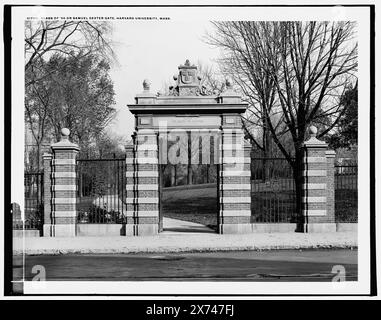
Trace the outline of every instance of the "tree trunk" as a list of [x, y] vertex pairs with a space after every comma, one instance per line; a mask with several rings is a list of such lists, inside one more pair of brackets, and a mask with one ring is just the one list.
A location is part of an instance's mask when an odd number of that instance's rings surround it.
[[264, 128], [263, 135], [263, 150], [262, 169], [262, 181], [264, 182], [268, 181], [270, 177], [269, 168], [269, 164], [270, 162], [268, 158], [269, 158], [270, 154], [270, 132]]
[[37, 172], [40, 172], [41, 168], [41, 160], [40, 162], [41, 157], [40, 152], [41, 154], [41, 142], [37, 142]]
[[187, 177], [187, 183], [188, 185], [192, 185], [193, 183], [193, 175], [192, 166], [188, 164]]
[[295, 151], [295, 161], [292, 167], [293, 171], [293, 176], [295, 184], [296, 208], [296, 213], [298, 229], [298, 230], [302, 232], [304, 223], [305, 223], [302, 211], [303, 184], [303, 178], [302, 174], [303, 166], [303, 156], [304, 156], [302, 147]]
[[187, 183], [188, 185], [192, 185], [193, 180], [192, 177], [192, 167], [191, 158], [192, 160], [191, 136], [190, 131], [188, 131], [188, 156], [187, 173]]

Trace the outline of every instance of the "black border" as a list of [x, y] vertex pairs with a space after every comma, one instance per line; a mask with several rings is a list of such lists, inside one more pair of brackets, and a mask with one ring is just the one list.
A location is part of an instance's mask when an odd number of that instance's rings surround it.
[[370, 295], [374, 296], [377, 295], [377, 276], [376, 253], [376, 225], [375, 196], [375, 4], [370, 7], [370, 31], [369, 29], [370, 37], [370, 124], [369, 128], [370, 132], [370, 256], [371, 260], [370, 281]]
[[[39, 294], [33, 295], [23, 294], [23, 296], [145, 296], [150, 297], [155, 296], [170, 296], [221, 297], [234, 296], [251, 297], [262, 296], [275, 297], [279, 296], [286, 297], [311, 296], [319, 297], [336, 296], [344, 297], [349, 296], [377, 296], [376, 242], [375, 209], [375, 4], [343, 4], [321, 5], [286, 5], [279, 4], [277, 5], [38, 5], [42, 7], [160, 7], [234, 7], [274, 7], [278, 8], [287, 7], [333, 7], [337, 6], [350, 7], [368, 7], [370, 10], [370, 58], [369, 62], [370, 72], [370, 154], [370, 222], [370, 294], [364, 294], [277, 294], [215, 294], [211, 295], [203, 294], [110, 294]], [[11, 193], [11, 132], [12, 128], [11, 121], [11, 27], [11, 11], [12, 7], [33, 7], [37, 5], [25, 4], [4, 4], [4, 11], [3, 33], [4, 45], [4, 159], [4, 259], [4, 295], [12, 295], [12, 224], [12, 217], [10, 213]]]
[[12, 249], [13, 245], [12, 216], [10, 213], [11, 205], [11, 126], [11, 108], [12, 104], [11, 97], [11, 21], [11, 6], [4, 6], [3, 38], [4, 44], [4, 124], [4, 199], [4, 277], [4, 295], [10, 294], [12, 291], [12, 281], [11, 283], [13, 272], [13, 256]]

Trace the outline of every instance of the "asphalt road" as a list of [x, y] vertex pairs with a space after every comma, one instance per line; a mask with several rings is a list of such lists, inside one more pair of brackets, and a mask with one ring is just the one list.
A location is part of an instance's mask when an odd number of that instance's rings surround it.
[[278, 251], [259, 251], [221, 252], [170, 254], [141, 254], [75, 255], [25, 256], [25, 264], [23, 264], [21, 256], [14, 260], [14, 269], [18, 275], [21, 275], [23, 265], [26, 265], [23, 271], [25, 280], [32, 280], [36, 273], [32, 273], [33, 267], [39, 265], [45, 269], [46, 280], [97, 281], [160, 280], [169, 281], [173, 280], [198, 281], [202, 280], [233, 281], [331, 281], [335, 274], [331, 270], [337, 265], [345, 267], [346, 281], [357, 281], [357, 250], [280, 250]]

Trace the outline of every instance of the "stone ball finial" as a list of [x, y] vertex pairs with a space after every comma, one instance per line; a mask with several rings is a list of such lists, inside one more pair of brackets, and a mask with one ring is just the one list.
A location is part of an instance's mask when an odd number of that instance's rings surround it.
[[312, 137], [316, 137], [316, 136], [318, 129], [317, 130], [316, 126], [313, 126], [313, 125], [309, 127], [309, 132]]
[[185, 66], [190, 66], [190, 62], [189, 59], [186, 59], [185, 64]]
[[67, 128], [62, 128], [61, 131], [62, 137], [67, 139], [68, 138], [70, 134], [70, 130]]
[[143, 86], [144, 90], [150, 90], [150, 86], [151, 84], [149, 80], [147, 79], [146, 78], [143, 82]]

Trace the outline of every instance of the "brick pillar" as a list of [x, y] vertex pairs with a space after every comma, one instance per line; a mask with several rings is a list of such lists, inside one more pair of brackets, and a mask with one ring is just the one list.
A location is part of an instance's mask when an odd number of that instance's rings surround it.
[[[134, 136], [134, 154], [129, 157], [127, 171], [127, 180], [128, 188], [131, 189], [127, 196], [127, 212], [133, 212], [132, 217], [128, 214], [127, 227], [130, 231], [125, 234], [142, 235], [152, 235], [158, 233], [159, 213], [159, 196], [158, 198], [159, 182], [158, 151], [158, 136], [153, 130], [147, 129], [139, 129]], [[133, 228], [129, 228], [129, 224], [133, 224]]]
[[311, 138], [304, 143], [304, 159], [303, 182], [303, 198], [302, 203], [304, 219], [304, 232], [335, 232], [336, 230], [334, 211], [334, 151], [328, 151], [326, 143], [316, 138], [317, 128], [312, 126], [310, 129]]
[[52, 161], [53, 155], [49, 153], [44, 153], [42, 157], [43, 161], [44, 175], [44, 214], [43, 236], [50, 236], [51, 223], [52, 203], [51, 201], [52, 197]]
[[250, 143], [244, 140], [244, 134], [241, 128], [237, 129], [223, 128], [220, 147], [221, 152], [219, 177], [220, 181], [220, 218], [219, 233], [227, 234], [228, 233], [247, 233], [251, 232], [251, 189], [250, 178], [251, 174], [250, 167], [250, 156], [251, 148]]
[[330, 220], [336, 224], [335, 217], [335, 160], [336, 152], [333, 150], [327, 150], [326, 152], [327, 166], [327, 215], [330, 219]]
[[79, 150], [78, 145], [70, 142], [68, 138], [70, 133], [68, 129], [64, 128], [62, 131], [62, 137], [60, 141], [52, 145], [51, 148], [53, 153], [52, 168], [52, 208], [50, 232], [50, 236], [61, 237], [71, 237], [76, 236], [76, 226], [77, 212], [76, 208], [77, 196], [76, 158]]
[[135, 193], [136, 189], [136, 185], [135, 178], [136, 167], [135, 148], [133, 143], [126, 146], [126, 201], [128, 201], [127, 206], [126, 214], [127, 218], [126, 231], [126, 235], [136, 235], [137, 233], [136, 227], [137, 223], [136, 219], [137, 215], [135, 205], [136, 207], [135, 201], [129, 199], [135, 199], [136, 197]]

